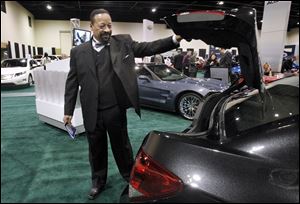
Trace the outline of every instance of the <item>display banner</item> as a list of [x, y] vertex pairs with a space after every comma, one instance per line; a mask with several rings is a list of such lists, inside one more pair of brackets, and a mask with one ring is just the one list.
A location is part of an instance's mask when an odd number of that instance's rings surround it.
[[262, 64], [266, 63], [270, 64], [273, 72], [280, 72], [283, 57], [282, 52], [283, 54], [284, 47], [286, 40], [288, 22], [291, 4], [291, 1], [265, 1], [263, 17], [263, 21], [261, 33], [260, 44], [260, 55]]
[[153, 21], [147, 20], [148, 19], [143, 19], [143, 41], [147, 42], [152, 41], [153, 41], [153, 31], [154, 25]]

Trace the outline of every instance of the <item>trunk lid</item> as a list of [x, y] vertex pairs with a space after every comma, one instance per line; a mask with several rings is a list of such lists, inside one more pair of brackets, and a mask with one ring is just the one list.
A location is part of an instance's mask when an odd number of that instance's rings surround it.
[[237, 47], [239, 52], [241, 68], [241, 72], [248, 86], [261, 90], [261, 71], [257, 49], [257, 39], [256, 35], [257, 31], [256, 20], [256, 11], [252, 8], [241, 8], [237, 9], [234, 9], [230, 11], [207, 11], [187, 12], [178, 14], [163, 18], [165, 21], [175, 34], [180, 35], [185, 39], [199, 39], [203, 41], [207, 44], [226, 48]]

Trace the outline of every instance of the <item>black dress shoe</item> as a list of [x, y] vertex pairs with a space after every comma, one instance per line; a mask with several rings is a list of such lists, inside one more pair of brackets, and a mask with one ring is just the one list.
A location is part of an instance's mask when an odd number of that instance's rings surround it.
[[100, 186], [102, 187], [92, 187], [88, 195], [88, 199], [93, 200], [104, 190], [104, 186]]

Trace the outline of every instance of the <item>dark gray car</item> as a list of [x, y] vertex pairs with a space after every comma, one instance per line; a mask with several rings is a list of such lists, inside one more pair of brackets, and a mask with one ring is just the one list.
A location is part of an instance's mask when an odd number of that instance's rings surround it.
[[[209, 96], [198, 109], [192, 125], [180, 133], [153, 131], [146, 136], [139, 150], [131, 174], [129, 188], [124, 190], [121, 201], [138, 202], [266, 202], [274, 203], [299, 202], [299, 87], [279, 83], [267, 89], [261, 82], [261, 68], [257, 51], [255, 13], [253, 9], [244, 8], [226, 12], [218, 11], [209, 11], [180, 14], [166, 18], [166, 21], [176, 34], [180, 34], [185, 38], [200, 39], [208, 44], [228, 48], [232, 46], [238, 47], [243, 78], [239, 79], [223, 92]], [[251, 10], [254, 15], [248, 15]]]
[[138, 64], [135, 68], [138, 78], [139, 96], [141, 105], [153, 108], [174, 112], [178, 112], [183, 117], [191, 120], [194, 118], [198, 105], [203, 102], [204, 98], [213, 93], [221, 92], [230, 87], [226, 83], [216, 79], [209, 79], [191, 78], [186, 76], [177, 70], [164, 64], [147, 63], [143, 64]]

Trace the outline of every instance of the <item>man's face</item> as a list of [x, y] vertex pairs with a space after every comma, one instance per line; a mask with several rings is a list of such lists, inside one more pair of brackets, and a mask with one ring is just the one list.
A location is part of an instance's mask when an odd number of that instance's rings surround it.
[[93, 35], [97, 40], [102, 42], [104, 43], [108, 43], [110, 39], [110, 37], [112, 33], [112, 22], [111, 18], [109, 14], [103, 13], [105, 14], [98, 14], [94, 16], [94, 20], [92, 24], [91, 22], [91, 29], [93, 33]]

